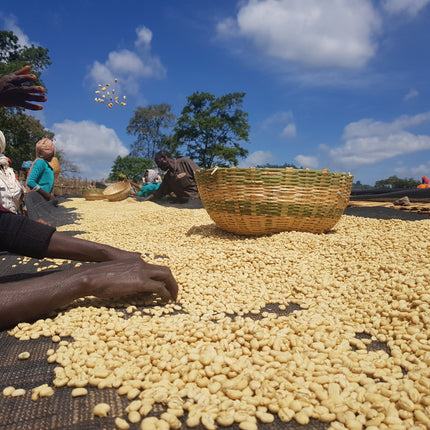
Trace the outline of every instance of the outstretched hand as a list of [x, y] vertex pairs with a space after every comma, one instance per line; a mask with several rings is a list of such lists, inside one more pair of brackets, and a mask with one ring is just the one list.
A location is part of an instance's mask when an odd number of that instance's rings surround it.
[[41, 86], [22, 85], [22, 84], [36, 81], [37, 79], [36, 75], [30, 73], [32, 67], [26, 66], [19, 70], [8, 74], [0, 78], [0, 107], [20, 107], [31, 110], [39, 110], [43, 109], [43, 105], [31, 103], [29, 102], [44, 102], [48, 99], [44, 96], [45, 88]]
[[92, 295], [102, 298], [118, 298], [139, 293], [156, 293], [163, 301], [176, 300], [178, 292], [178, 287], [177, 283], [168, 267], [150, 264], [145, 262], [140, 258], [132, 258], [101, 263], [92, 267], [92, 271], [86, 278], [88, 295]]
[[120, 298], [141, 293], [156, 293], [164, 302], [177, 300], [178, 288], [177, 283], [168, 267], [149, 264], [136, 255], [130, 254], [129, 258], [106, 261], [95, 265], [83, 266], [70, 270], [54, 272], [43, 277], [43, 281], [39, 278], [31, 278], [17, 282], [0, 284], [0, 330], [10, 327], [22, 321], [29, 321], [45, 315], [51, 311], [66, 305], [81, 297], [94, 296], [101, 298]]

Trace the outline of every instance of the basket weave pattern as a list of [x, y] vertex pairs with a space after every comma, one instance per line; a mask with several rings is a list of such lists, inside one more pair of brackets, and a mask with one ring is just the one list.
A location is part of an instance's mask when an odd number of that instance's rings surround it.
[[127, 181], [121, 181], [123, 182], [118, 182], [109, 186], [103, 190], [103, 193], [106, 198], [110, 201], [119, 201], [123, 200], [128, 197], [131, 191], [131, 186], [129, 182]]
[[217, 168], [208, 170], [201, 169], [194, 173], [202, 203], [213, 221], [224, 230], [241, 235], [260, 235], [292, 230], [319, 233], [330, 231], [338, 221], [348, 204], [353, 180], [353, 176], [350, 174], [288, 168], [284, 169], [260, 168]]
[[98, 200], [102, 200], [106, 198], [107, 197], [103, 194], [103, 190], [102, 189], [92, 188], [94, 189], [89, 189], [83, 190], [83, 195], [85, 199], [91, 201]]

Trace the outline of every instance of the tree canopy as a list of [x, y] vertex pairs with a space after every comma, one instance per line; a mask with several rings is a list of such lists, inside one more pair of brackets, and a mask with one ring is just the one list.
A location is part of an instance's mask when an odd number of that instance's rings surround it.
[[136, 157], [140, 156], [148, 159], [153, 160], [156, 152], [161, 149], [167, 147], [166, 139], [170, 138], [167, 132], [174, 124], [176, 117], [171, 111], [171, 105], [164, 103], [163, 104], [153, 105], [146, 107], [138, 107], [134, 112], [134, 116], [131, 118], [127, 127], [127, 133], [137, 137], [136, 141], [132, 144], [130, 155]]
[[248, 114], [241, 109], [245, 93], [231, 93], [218, 97], [206, 92], [196, 92], [187, 98], [187, 104], [183, 109], [174, 130], [175, 134], [171, 142], [173, 144], [170, 150], [177, 150], [180, 145], [185, 146], [185, 154], [195, 161], [203, 168], [210, 168], [216, 164], [222, 167], [238, 164], [238, 158], [247, 156], [248, 151], [240, 146], [239, 142], [248, 141], [248, 135], [250, 128], [247, 118]]
[[405, 189], [416, 188], [420, 183], [420, 181], [415, 180], [412, 178], [406, 179], [408, 178], [401, 179], [396, 176], [390, 176], [389, 178], [380, 180], [375, 182], [375, 188], [399, 189]]
[[53, 139], [54, 133], [45, 129], [39, 120], [30, 115], [22, 113], [14, 113], [9, 110], [4, 109], [0, 111], [0, 128], [4, 133], [7, 145], [5, 153], [12, 161], [12, 167], [16, 170], [20, 170], [23, 161], [34, 160], [36, 156], [35, 151], [36, 144], [40, 139], [45, 138]]
[[[15, 170], [20, 170], [23, 161], [35, 159], [35, 146], [38, 140], [47, 137], [53, 139], [54, 133], [44, 128], [40, 121], [33, 116], [25, 114], [23, 108], [2, 108], [0, 111], [0, 128], [3, 132], [5, 136], [7, 145], [5, 153], [12, 161], [12, 165]], [[0, 76], [18, 70], [26, 65], [31, 65], [33, 73], [40, 77], [40, 73], [51, 64], [47, 49], [33, 45], [24, 47], [19, 44], [18, 37], [11, 32], [0, 30]]]
[[[26, 65], [30, 65], [33, 73], [40, 77], [41, 72], [47, 68], [51, 63], [50, 58], [48, 54], [48, 50], [40, 46], [20, 46], [18, 37], [12, 32], [0, 30], [0, 75], [2, 76], [8, 73], [18, 70]], [[43, 81], [39, 81], [42, 85]]]
[[109, 181], [116, 181], [124, 179], [124, 176], [130, 180], [134, 182], [140, 182], [146, 169], [152, 169], [154, 166], [152, 160], [147, 159], [139, 157], [132, 157], [128, 155], [124, 157], [118, 156], [115, 160], [108, 178]]
[[289, 163], [286, 162], [282, 164], [273, 164], [267, 163], [263, 165], [258, 165], [254, 167], [261, 168], [286, 168], [288, 167], [296, 169], [303, 168], [301, 167], [297, 167], [296, 165]]

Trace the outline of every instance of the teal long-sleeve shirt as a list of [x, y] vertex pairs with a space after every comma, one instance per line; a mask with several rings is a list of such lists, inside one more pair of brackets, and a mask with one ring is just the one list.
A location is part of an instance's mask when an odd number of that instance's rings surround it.
[[160, 187], [161, 183], [156, 183], [158, 184], [152, 183], [145, 185], [142, 186], [140, 191], [138, 192], [138, 196], [142, 197], [146, 197], [153, 193], [155, 191]]
[[27, 179], [27, 186], [32, 190], [36, 191], [42, 189], [48, 193], [51, 193], [54, 183], [54, 173], [52, 168], [50, 164], [46, 160], [42, 159], [37, 159], [34, 163], [29, 175]]

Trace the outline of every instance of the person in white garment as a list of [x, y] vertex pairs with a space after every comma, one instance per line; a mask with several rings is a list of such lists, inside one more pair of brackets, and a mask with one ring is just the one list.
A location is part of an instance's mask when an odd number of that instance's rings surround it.
[[0, 131], [0, 205], [12, 212], [16, 214], [19, 213], [19, 209], [22, 202], [24, 191], [22, 186], [16, 177], [14, 170], [10, 166], [10, 160], [4, 154], [6, 143], [5, 137], [2, 131]]

